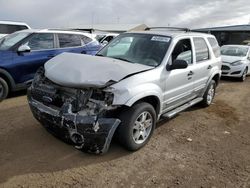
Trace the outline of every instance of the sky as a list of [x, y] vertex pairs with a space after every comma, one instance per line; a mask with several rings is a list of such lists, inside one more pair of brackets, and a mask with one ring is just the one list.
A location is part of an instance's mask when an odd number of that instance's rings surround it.
[[165, 0], [82, 0], [14, 0], [0, 0], [0, 20], [24, 21], [34, 28], [51, 28], [80, 27], [85, 25], [98, 24], [141, 24], [143, 23], [149, 26], [173, 26], [193, 28], [199, 28], [219, 26], [229, 25], [246, 24], [250, 23], [250, 4], [246, 0]]

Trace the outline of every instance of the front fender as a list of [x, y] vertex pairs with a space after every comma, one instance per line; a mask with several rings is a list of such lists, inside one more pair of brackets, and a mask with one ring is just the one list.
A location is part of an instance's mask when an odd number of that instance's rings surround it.
[[139, 85], [129, 88], [116, 88], [112, 90], [113, 95], [114, 93], [114, 98], [113, 105], [122, 105], [131, 106], [136, 102], [144, 97], [153, 96], [157, 97], [161, 105], [162, 99], [163, 101], [162, 94], [162, 90], [158, 85], [151, 83], [146, 83], [148, 84], [143, 84]]

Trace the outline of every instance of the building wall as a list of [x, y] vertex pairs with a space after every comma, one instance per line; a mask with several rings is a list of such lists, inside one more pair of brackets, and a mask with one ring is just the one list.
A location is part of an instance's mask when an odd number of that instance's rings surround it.
[[243, 44], [243, 41], [250, 40], [250, 31], [211, 31], [211, 34], [215, 35], [215, 36], [217, 39], [220, 46], [228, 44]]

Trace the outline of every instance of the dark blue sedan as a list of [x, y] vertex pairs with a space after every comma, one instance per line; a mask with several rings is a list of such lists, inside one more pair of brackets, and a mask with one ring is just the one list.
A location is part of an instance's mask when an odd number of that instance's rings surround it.
[[0, 40], [0, 101], [7, 97], [9, 92], [27, 88], [31, 82], [38, 68], [43, 65], [47, 61], [53, 57], [59, 54], [64, 52], [79, 53], [85, 54], [94, 55], [98, 52], [101, 47], [98, 41], [91, 37], [91, 34], [72, 31], [50, 30], [24, 30], [9, 35], [5, 37]]

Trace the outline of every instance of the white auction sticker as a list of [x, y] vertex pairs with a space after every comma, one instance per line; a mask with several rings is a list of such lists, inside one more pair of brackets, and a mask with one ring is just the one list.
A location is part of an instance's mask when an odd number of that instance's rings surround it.
[[167, 42], [171, 41], [170, 40], [170, 38], [168, 37], [156, 36], [154, 36], [150, 39], [153, 41]]

